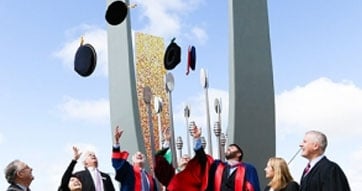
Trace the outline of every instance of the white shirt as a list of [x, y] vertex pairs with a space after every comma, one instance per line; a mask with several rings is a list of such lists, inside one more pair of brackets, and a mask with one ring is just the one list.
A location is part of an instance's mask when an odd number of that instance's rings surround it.
[[309, 173], [312, 169], [316, 164], [317, 163], [325, 156], [323, 155], [320, 156], [314, 159], [309, 162], [310, 164]]
[[[103, 188], [103, 182], [101, 174], [97, 168], [92, 167], [88, 167], [89, 172], [90, 171], [94, 184], [94, 185], [96, 189], [96, 191], [104, 191]], [[98, 179], [99, 177], [99, 181]], [[99, 184], [101, 185], [98, 185]]]

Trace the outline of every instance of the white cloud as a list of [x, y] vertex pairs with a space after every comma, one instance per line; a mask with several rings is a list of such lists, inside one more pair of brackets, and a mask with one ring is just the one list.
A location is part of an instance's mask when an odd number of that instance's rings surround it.
[[53, 53], [55, 57], [61, 59], [63, 64], [72, 71], [74, 67], [74, 58], [77, 50], [80, 45], [81, 36], [83, 36], [84, 44], [91, 44], [94, 48], [96, 52], [97, 56], [97, 63], [95, 71], [93, 75], [97, 75], [108, 76], [107, 47], [107, 34], [106, 30], [96, 27], [87, 25], [83, 25], [73, 29], [70, 29], [67, 33], [67, 38], [61, 48], [61, 49]]
[[350, 155], [350, 160], [349, 164], [350, 168], [346, 171], [347, 176], [350, 178], [349, 181], [352, 190], [356, 190], [352, 188], [361, 188], [362, 184], [362, 175], [361, 177], [362, 170], [362, 166], [360, 165], [360, 161], [362, 161], [362, 147], [360, 147], [359, 150], [356, 151]]
[[[362, 119], [359, 114], [362, 113], [362, 89], [356, 86], [352, 82], [346, 81], [338, 82], [334, 82], [326, 78], [320, 78], [301, 87], [297, 87], [291, 90], [282, 93], [276, 96], [276, 116], [278, 130], [280, 135], [288, 134], [290, 131], [299, 132], [304, 132], [307, 130], [314, 129], [322, 131], [331, 136], [341, 137], [342, 134], [344, 139], [346, 136], [354, 136], [358, 137], [362, 135], [362, 130], [360, 126]], [[345, 131], [347, 127], [349, 131]]]
[[199, 43], [203, 44], [208, 40], [208, 36], [206, 31], [204, 31], [206, 30], [202, 28], [199, 26], [195, 26], [197, 27], [193, 27], [191, 31], [193, 35], [194, 36], [195, 36]]
[[93, 100], [79, 100], [69, 97], [65, 97], [64, 102], [57, 107], [60, 111], [63, 118], [69, 120], [81, 120], [91, 122], [98, 124], [103, 124], [109, 121], [110, 112], [109, 107], [109, 101], [105, 99]]
[[[190, 35], [188, 31], [189, 27], [186, 27], [187, 15], [192, 12], [196, 10], [204, 0], [175, 0], [171, 1], [167, 0], [161, 0], [157, 1], [149, 0], [142, 1], [138, 1], [139, 8], [142, 9], [141, 13], [141, 18], [147, 21], [144, 27], [140, 31], [151, 34], [164, 37], [166, 39], [171, 39], [174, 37], [181, 37], [186, 34]], [[202, 28], [198, 27], [194, 27], [192, 32], [193, 38], [195, 38], [199, 41], [205, 40], [206, 32]]]

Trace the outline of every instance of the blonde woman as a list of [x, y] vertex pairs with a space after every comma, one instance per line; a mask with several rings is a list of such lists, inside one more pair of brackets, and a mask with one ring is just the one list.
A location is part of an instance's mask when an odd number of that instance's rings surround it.
[[268, 184], [265, 188], [264, 191], [298, 191], [299, 187], [298, 183], [293, 180], [293, 178], [290, 173], [288, 166], [286, 162], [283, 158], [277, 157], [270, 157], [268, 161], [266, 166], [264, 170], [266, 178], [270, 180]]

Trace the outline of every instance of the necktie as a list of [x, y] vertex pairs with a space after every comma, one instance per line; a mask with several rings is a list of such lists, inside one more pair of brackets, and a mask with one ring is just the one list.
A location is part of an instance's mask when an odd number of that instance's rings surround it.
[[309, 171], [310, 169], [310, 164], [309, 162], [303, 172], [304, 177]]
[[230, 167], [231, 169], [230, 165], [226, 165], [225, 169], [226, 173], [226, 177], [229, 177], [230, 175]]
[[94, 173], [95, 173], [96, 181], [96, 186], [95, 184], [96, 188], [96, 191], [102, 191], [103, 190], [102, 187], [102, 179], [99, 171], [97, 170], [95, 170]]
[[141, 179], [142, 183], [142, 190], [144, 191], [148, 191], [150, 190], [149, 185], [147, 178], [147, 173], [143, 170], [141, 171], [141, 175], [142, 181]]

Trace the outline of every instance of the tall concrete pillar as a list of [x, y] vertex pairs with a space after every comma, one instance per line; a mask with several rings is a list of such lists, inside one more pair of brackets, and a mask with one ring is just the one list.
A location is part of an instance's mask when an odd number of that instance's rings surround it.
[[[144, 141], [141, 128], [140, 128], [138, 104], [136, 86], [135, 70], [132, 45], [132, 41], [130, 17], [129, 12], [128, 15], [124, 21], [117, 25], [108, 25], [107, 31], [108, 41], [108, 54], [109, 76], [109, 91], [110, 111], [112, 134], [112, 139], [115, 127], [119, 125], [124, 131], [123, 135], [120, 140], [121, 148], [126, 149], [132, 155], [137, 151], [141, 151], [142, 153], [146, 153], [144, 145]], [[107, 6], [111, 4], [115, 0], [107, 0]], [[128, 0], [124, 2], [129, 4]]]
[[229, 0], [229, 19], [230, 27], [229, 42], [230, 46], [229, 85], [229, 112], [228, 143], [236, 143], [241, 146], [244, 152], [244, 161], [249, 162], [255, 165], [257, 169], [262, 188], [266, 185], [266, 181], [264, 177], [264, 169], [268, 158], [275, 155], [275, 115], [273, 77], [271, 56], [267, 7], [267, 0]]

